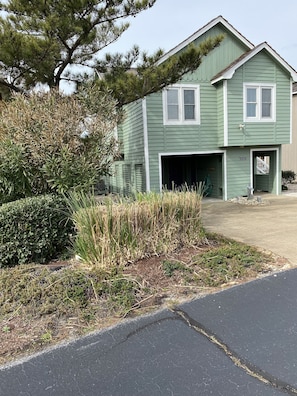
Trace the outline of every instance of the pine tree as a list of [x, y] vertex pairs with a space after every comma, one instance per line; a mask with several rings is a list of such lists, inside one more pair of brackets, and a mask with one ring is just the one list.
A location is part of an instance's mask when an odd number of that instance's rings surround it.
[[125, 54], [106, 55], [104, 60], [99, 59], [100, 52], [117, 40], [128, 27], [127, 18], [136, 15], [154, 5], [156, 0], [7, 0], [0, 3], [0, 10], [4, 12], [0, 20], [0, 94], [6, 98], [8, 91], [25, 92], [43, 83], [51, 88], [60, 86], [61, 81], [66, 80], [79, 85], [87, 80], [86, 68], [104, 77], [96, 82], [100, 89], [106, 89], [113, 94], [121, 106], [178, 81], [185, 73], [193, 71], [199, 66], [204, 56], [221, 42], [222, 36], [210, 38], [199, 46], [192, 46], [164, 62], [158, 62], [163, 55], [161, 50], [150, 56], [140, 52], [136, 46]]
[[22, 91], [34, 87], [39, 83], [46, 84], [50, 87], [58, 87], [62, 79], [78, 82], [84, 80], [84, 75], [70, 66], [76, 66], [94, 67], [94, 57], [107, 46], [117, 40], [122, 33], [128, 28], [129, 24], [123, 22], [130, 16], [134, 16], [152, 6], [156, 0], [37, 0], [7, 0], [0, 3], [0, 10], [4, 12], [0, 20], [0, 85], [15, 91]]
[[[180, 53], [162, 61], [162, 51], [160, 50], [153, 56], [149, 56], [140, 53], [137, 47], [124, 57], [120, 54], [113, 55], [107, 54], [105, 61], [98, 63], [97, 70], [104, 73], [102, 78], [97, 78], [96, 83], [100, 89], [108, 89], [112, 92], [120, 107], [145, 96], [152, 93], [157, 92], [169, 85], [177, 82], [187, 73], [194, 72], [200, 65], [204, 57], [212, 50], [219, 45], [223, 38], [223, 34], [215, 37], [207, 39], [198, 46], [191, 45]], [[133, 68], [133, 65], [138, 62], [137, 66]]]

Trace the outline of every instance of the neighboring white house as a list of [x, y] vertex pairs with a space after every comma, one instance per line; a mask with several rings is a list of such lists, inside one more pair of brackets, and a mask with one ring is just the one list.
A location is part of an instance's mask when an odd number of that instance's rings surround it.
[[293, 84], [292, 113], [292, 125], [291, 140], [291, 144], [284, 144], [282, 147], [282, 171], [293, 170], [297, 175], [297, 84]]

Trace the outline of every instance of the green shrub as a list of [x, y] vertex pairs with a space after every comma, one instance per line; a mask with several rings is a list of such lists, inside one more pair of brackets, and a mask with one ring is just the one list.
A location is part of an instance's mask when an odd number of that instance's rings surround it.
[[78, 190], [91, 191], [102, 177], [109, 173], [114, 160], [118, 154], [118, 144], [114, 136], [114, 129], [121, 117], [121, 112], [117, 110], [115, 101], [108, 93], [97, 92], [95, 101], [94, 90], [91, 86], [84, 89], [77, 95], [70, 96], [61, 94], [58, 90], [52, 90], [46, 93], [16, 94], [0, 108], [0, 203], [9, 202], [14, 200], [37, 195], [56, 193], [63, 193], [71, 189]]
[[31, 174], [24, 161], [23, 148], [10, 141], [4, 141], [0, 141], [0, 203], [6, 203], [33, 195], [30, 180]]
[[295, 180], [296, 176], [295, 172], [291, 170], [285, 170], [287, 171], [282, 171], [282, 178], [286, 181], [284, 182], [291, 183]]
[[11, 266], [24, 263], [33, 262], [43, 263], [53, 258], [55, 258], [69, 246], [71, 233], [73, 228], [72, 222], [67, 219], [64, 199], [58, 196], [50, 195], [41, 196], [23, 199], [5, 204], [0, 207], [0, 267]]

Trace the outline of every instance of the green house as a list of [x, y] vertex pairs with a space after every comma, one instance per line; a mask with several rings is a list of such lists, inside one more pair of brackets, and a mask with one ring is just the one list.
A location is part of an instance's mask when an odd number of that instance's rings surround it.
[[224, 33], [224, 38], [220, 45], [204, 58], [202, 64], [195, 72], [186, 74], [179, 83], [127, 105], [124, 122], [118, 129], [118, 137], [121, 143], [122, 153], [121, 160], [115, 162], [113, 175], [107, 180], [110, 191], [129, 195], [134, 191], [160, 191], [185, 184], [189, 186], [204, 182], [209, 196], [226, 200], [238, 196], [244, 196], [253, 191], [265, 191], [275, 194], [281, 194], [281, 158], [282, 144], [291, 143], [292, 93], [292, 84], [297, 81], [297, 73], [265, 42], [255, 46], [220, 15], [163, 56], [161, 63], [193, 43], [198, 45], [208, 37]]

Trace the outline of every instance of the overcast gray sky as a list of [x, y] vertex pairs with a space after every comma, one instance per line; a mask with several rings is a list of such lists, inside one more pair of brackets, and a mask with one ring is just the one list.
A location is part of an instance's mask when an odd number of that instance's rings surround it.
[[150, 54], [159, 48], [168, 51], [195, 32], [211, 20], [222, 14], [243, 36], [256, 45], [266, 40], [296, 71], [297, 67], [297, 0], [250, 0], [246, 1], [230, 0], [157, 0], [155, 5], [150, 9], [141, 13], [137, 17], [132, 19], [130, 28], [126, 31], [116, 44], [108, 47], [109, 52], [117, 51], [122, 52], [131, 48], [133, 44], [139, 45], [142, 50], [147, 50]]

